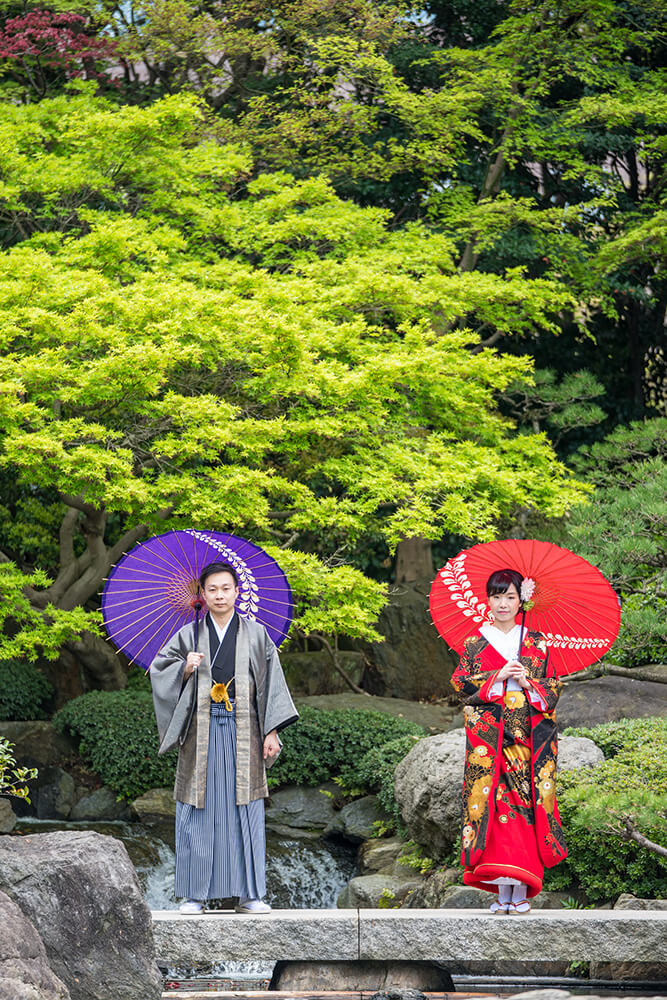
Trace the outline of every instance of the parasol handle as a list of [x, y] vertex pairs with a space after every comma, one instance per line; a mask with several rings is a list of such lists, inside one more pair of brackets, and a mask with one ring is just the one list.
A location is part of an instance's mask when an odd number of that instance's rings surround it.
[[519, 641], [519, 645], [517, 658], [520, 662], [521, 655], [521, 651], [523, 642], [523, 638], [525, 627], [525, 623], [526, 611], [522, 606], [522, 614], [520, 632]]
[[194, 652], [198, 652], [199, 628], [199, 615], [202, 608], [202, 603], [200, 600], [196, 600], [194, 604], [195, 613], [194, 632]]

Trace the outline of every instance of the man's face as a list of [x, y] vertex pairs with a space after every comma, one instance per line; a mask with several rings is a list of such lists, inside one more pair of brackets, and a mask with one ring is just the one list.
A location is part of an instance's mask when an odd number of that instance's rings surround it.
[[238, 595], [238, 588], [231, 574], [227, 572], [213, 573], [205, 580], [204, 595], [208, 608], [215, 614], [222, 616], [233, 609]]

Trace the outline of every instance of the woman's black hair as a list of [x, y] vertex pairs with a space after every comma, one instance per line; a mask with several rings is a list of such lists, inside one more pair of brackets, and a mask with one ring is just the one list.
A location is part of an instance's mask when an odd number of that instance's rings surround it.
[[238, 576], [236, 571], [230, 564], [223, 562], [213, 562], [206, 565], [202, 570], [199, 581], [202, 589], [204, 589], [207, 578], [212, 575], [225, 572], [230, 574], [234, 580], [236, 586], [238, 587]]
[[488, 597], [499, 594], [504, 594], [513, 583], [518, 594], [520, 594], [523, 577], [519, 572], [511, 569], [504, 569], [493, 572], [486, 583], [486, 592]]

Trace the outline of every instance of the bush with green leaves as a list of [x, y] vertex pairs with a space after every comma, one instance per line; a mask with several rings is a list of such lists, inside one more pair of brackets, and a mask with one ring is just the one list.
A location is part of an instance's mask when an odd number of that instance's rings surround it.
[[559, 778], [559, 805], [569, 851], [568, 860], [546, 874], [545, 889], [565, 889], [579, 884], [593, 903], [614, 899], [623, 891], [644, 898], [667, 898], [667, 861], [634, 841], [625, 842], [619, 835], [625, 828], [626, 818], [637, 831], [652, 842], [667, 846], [667, 718], [643, 718], [610, 723], [590, 729], [568, 729], [565, 734], [590, 737], [603, 751], [607, 759], [595, 768], [563, 773]]
[[[175, 775], [176, 751], [157, 757], [158, 742], [151, 693], [134, 684], [122, 692], [93, 691], [72, 700], [55, 716], [54, 723], [61, 732], [67, 732], [79, 740], [79, 752], [106, 784], [123, 797], [134, 798], [153, 787], [171, 786]], [[420, 725], [379, 712], [360, 710], [325, 710], [303, 707], [299, 721], [281, 734], [284, 744], [283, 752], [269, 774], [269, 786], [274, 788], [287, 783], [314, 785], [337, 776], [353, 761], [361, 761], [369, 751], [399, 737], [413, 742], [426, 734]]]
[[174, 783], [176, 760], [175, 750], [158, 758], [158, 738], [151, 691], [128, 690], [112, 692], [92, 691], [76, 698], [66, 704], [54, 718], [56, 728], [79, 739], [79, 753], [105, 783], [121, 796], [132, 800], [152, 787], [170, 787]]
[[314, 785], [341, 775], [346, 783], [350, 780], [354, 785], [354, 762], [361, 762], [367, 753], [401, 737], [420, 738], [426, 734], [424, 729], [415, 723], [371, 710], [353, 709], [322, 710], [305, 706], [301, 708], [299, 721], [280, 734], [285, 748], [269, 774], [269, 787], [288, 784]]
[[418, 740], [427, 734], [423, 731], [419, 733], [407, 733], [371, 749], [359, 760], [351, 759], [341, 771], [340, 782], [345, 792], [349, 794], [367, 794], [376, 793], [380, 804], [388, 815], [393, 818], [395, 830], [403, 831], [402, 819], [399, 807], [394, 796], [394, 776], [397, 765], [409, 752]]
[[53, 688], [44, 674], [31, 663], [14, 660], [0, 661], [0, 721], [21, 721], [43, 719], [48, 717], [47, 707], [53, 696]]

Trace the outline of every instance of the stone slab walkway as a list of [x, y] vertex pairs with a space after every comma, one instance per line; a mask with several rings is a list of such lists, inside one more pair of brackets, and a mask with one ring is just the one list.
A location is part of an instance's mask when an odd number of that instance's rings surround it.
[[157, 959], [163, 965], [193, 965], [216, 961], [303, 961], [418, 960], [444, 962], [475, 960], [642, 962], [664, 955], [667, 948], [667, 911], [609, 910], [538, 910], [522, 916], [493, 916], [484, 910], [274, 910], [270, 914], [244, 915], [226, 911], [187, 917], [175, 911], [152, 911]]

